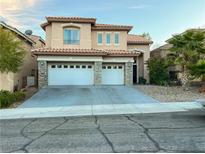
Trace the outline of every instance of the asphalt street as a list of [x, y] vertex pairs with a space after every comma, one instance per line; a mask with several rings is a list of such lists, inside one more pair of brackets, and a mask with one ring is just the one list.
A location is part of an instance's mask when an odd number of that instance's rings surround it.
[[198, 110], [196, 111], [174, 113], [144, 114], [103, 116], [70, 117], [54, 118], [28, 119], [8, 120], [0, 120], [0, 152], [205, 152], [205, 110]]

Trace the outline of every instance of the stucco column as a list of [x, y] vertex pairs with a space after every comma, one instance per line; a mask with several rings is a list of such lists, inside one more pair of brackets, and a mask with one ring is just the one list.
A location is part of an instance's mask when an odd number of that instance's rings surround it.
[[129, 86], [132, 85], [133, 85], [133, 63], [131, 62], [126, 62], [125, 65], [125, 85]]
[[94, 62], [94, 84], [97, 85], [101, 85], [102, 81], [102, 62]]
[[47, 68], [47, 62], [45, 61], [38, 61], [38, 88], [41, 88], [48, 85], [48, 74], [47, 71], [48, 73]]
[[149, 72], [147, 62], [149, 60], [150, 56], [150, 51], [148, 51], [144, 53], [144, 77], [147, 81], [147, 83], [150, 83], [149, 74]]

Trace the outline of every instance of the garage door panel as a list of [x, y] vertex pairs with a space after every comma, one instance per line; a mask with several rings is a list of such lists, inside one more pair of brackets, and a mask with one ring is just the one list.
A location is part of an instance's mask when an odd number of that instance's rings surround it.
[[[88, 65], [83, 65], [87, 67], [82, 69], [82, 65], [70, 65], [73, 67], [71, 69], [69, 65], [68, 64], [68, 68], [53, 68], [49, 67], [48, 76], [48, 84], [51, 85], [93, 85], [94, 83], [94, 75], [93, 66], [91, 65], [89, 65], [93, 68], [88, 68]], [[76, 68], [76, 66], [80, 66], [80, 68]]]
[[102, 84], [105, 85], [123, 85], [124, 83], [124, 65], [103, 65], [102, 74]]

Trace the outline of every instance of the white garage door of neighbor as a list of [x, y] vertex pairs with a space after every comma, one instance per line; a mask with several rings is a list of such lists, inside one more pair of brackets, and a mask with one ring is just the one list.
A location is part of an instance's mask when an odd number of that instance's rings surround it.
[[123, 85], [124, 83], [124, 65], [122, 64], [116, 65], [118, 64], [114, 65], [105, 65], [105, 63], [102, 67], [102, 84], [105, 85]]
[[93, 85], [94, 83], [94, 69], [92, 64], [52, 64], [48, 66], [48, 85]]

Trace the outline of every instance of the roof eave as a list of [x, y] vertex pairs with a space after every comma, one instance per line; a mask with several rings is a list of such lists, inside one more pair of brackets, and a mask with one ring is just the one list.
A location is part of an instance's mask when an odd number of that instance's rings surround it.
[[1, 23], [0, 26], [1, 24], [4, 28], [5, 27], [14, 32], [30, 43], [33, 45], [34, 44], [36, 44], [36, 42], [31, 39], [17, 29], [10, 26], [3, 22], [0, 22]]
[[98, 26], [100, 27], [91, 27], [91, 30], [106, 31], [104, 30], [110, 31], [114, 31], [112, 30], [117, 31], [115, 30], [120, 31], [125, 31], [130, 32], [132, 29], [132, 27], [125, 27], [127, 28], [123, 27], [102, 27]]
[[38, 55], [44, 56], [42, 55], [49, 56], [47, 55], [58, 56], [104, 56], [107, 54], [101, 53], [53, 53], [39, 52], [34, 52], [36, 51], [32, 52], [32, 54], [39, 56]]
[[153, 41], [149, 41], [151, 42], [127, 42], [128, 45], [148, 45], [153, 44]]

